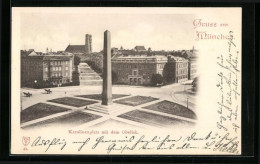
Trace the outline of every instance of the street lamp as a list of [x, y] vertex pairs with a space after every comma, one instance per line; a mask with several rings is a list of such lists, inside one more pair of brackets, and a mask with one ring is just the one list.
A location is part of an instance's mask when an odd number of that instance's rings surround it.
[[188, 108], [188, 95], [187, 97], [187, 110]]
[[37, 80], [34, 81], [35, 85], [36, 87], [37, 85]]

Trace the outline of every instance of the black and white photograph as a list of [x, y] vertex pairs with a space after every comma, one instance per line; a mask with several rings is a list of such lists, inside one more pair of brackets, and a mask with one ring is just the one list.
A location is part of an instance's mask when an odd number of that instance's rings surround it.
[[212, 8], [195, 9], [187, 8], [104, 8], [100, 7], [66, 8], [12, 8], [12, 95], [17, 95], [12, 97], [11, 130], [11, 154], [172, 154], [228, 154], [237, 155], [241, 153], [241, 35], [241, 8]]

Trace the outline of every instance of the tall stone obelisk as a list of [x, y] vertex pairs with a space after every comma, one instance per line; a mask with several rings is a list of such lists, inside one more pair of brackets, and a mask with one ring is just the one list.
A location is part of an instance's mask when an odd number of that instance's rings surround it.
[[102, 105], [108, 105], [112, 104], [112, 78], [111, 61], [111, 38], [110, 33], [107, 29], [104, 33], [104, 44], [103, 67], [103, 83], [102, 100]]

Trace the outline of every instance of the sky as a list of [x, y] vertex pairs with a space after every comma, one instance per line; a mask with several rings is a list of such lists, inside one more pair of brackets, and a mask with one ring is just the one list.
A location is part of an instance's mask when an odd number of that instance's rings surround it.
[[195, 16], [191, 14], [153, 13], [147, 13], [143, 12], [139, 13], [134, 10], [129, 12], [116, 12], [107, 13], [97, 12], [93, 13], [89, 12], [51, 12], [47, 10], [34, 10], [30, 12], [20, 12], [20, 29], [21, 49], [33, 49], [41, 52], [45, 52], [47, 47], [53, 51], [64, 51], [69, 44], [74, 45], [85, 45], [85, 34], [92, 34], [92, 47], [94, 52], [100, 52], [103, 48], [104, 31], [108, 29], [111, 33], [111, 47], [115, 47], [120, 48], [121, 46], [125, 49], [132, 49], [136, 46], [145, 46], [147, 50], [150, 46], [152, 50], [174, 50], [191, 49], [195, 41], [195, 30], [193, 27], [192, 22]]

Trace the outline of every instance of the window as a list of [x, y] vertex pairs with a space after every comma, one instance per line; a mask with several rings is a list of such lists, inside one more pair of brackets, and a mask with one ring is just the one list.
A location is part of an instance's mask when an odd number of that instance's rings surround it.
[[59, 68], [59, 71], [61, 71], [61, 65]]
[[66, 71], [65, 76], [68, 76], [68, 72], [67, 73]]
[[54, 65], [57, 65], [57, 62], [55, 61]]
[[68, 64], [68, 61], [64, 62], [67, 64]]
[[66, 65], [65, 70], [68, 70], [68, 67]]
[[46, 66], [45, 71], [48, 72], [48, 67], [47, 68]]
[[53, 65], [53, 62], [51, 60], [50, 65]]
[[55, 68], [57, 67], [53, 67], [53, 71], [55, 71]]

